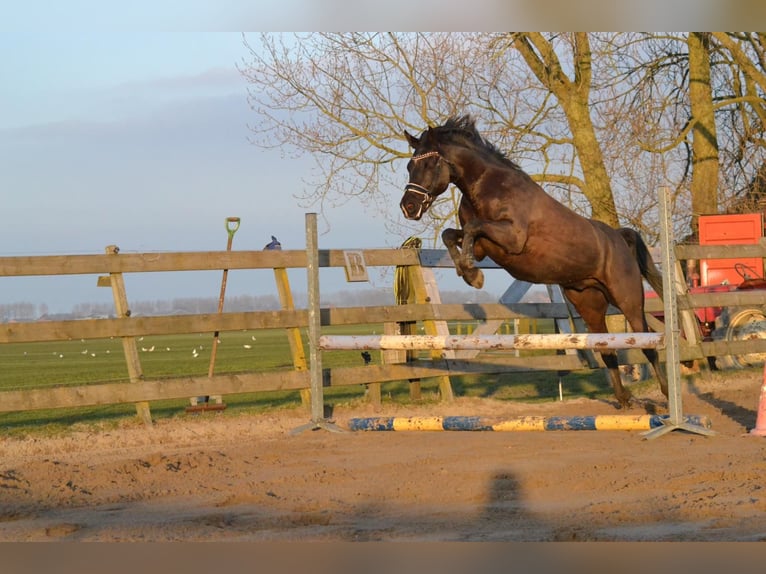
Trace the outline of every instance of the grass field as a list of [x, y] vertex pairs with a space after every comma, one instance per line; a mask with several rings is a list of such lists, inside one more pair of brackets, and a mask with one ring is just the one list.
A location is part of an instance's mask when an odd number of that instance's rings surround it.
[[[128, 381], [128, 374], [120, 338], [0, 345], [0, 391], [110, 382]], [[292, 369], [293, 364], [286, 332], [281, 329], [220, 333], [215, 368], [215, 374]], [[211, 333], [190, 335], [148, 336], [136, 339], [145, 379], [207, 375], [213, 341]], [[84, 408], [0, 413], [0, 431], [6, 434], [56, 433], [75, 424], [106, 426], [124, 424], [137, 418], [134, 404], [125, 404]], [[559, 376], [554, 372], [514, 374], [458, 376], [451, 378], [457, 396], [490, 397], [503, 400], [529, 401], [552, 400], [559, 396]], [[299, 391], [280, 391], [225, 396], [226, 409], [215, 414], [225, 416], [301, 406]], [[585, 370], [561, 375], [566, 395], [606, 396], [611, 393], [602, 372]], [[366, 399], [363, 385], [326, 388], [324, 401], [328, 404], [349, 404]], [[190, 415], [184, 412], [189, 400], [152, 401], [150, 407], [153, 419]], [[323, 367], [330, 368], [345, 366], [363, 366], [359, 351], [323, 352]], [[407, 381], [384, 383], [384, 401], [407, 403], [410, 399]], [[381, 324], [322, 329], [325, 334], [360, 334], [383, 333]], [[423, 380], [423, 401], [438, 401], [438, 388], [435, 380]], [[452, 333], [471, 331], [472, 325], [451, 325]], [[379, 352], [371, 352], [373, 364], [381, 362]], [[307, 358], [307, 333], [303, 330], [302, 337]]]

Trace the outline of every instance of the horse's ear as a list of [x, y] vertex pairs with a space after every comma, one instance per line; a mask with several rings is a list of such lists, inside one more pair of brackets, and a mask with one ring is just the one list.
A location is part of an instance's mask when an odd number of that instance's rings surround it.
[[414, 149], [416, 149], [420, 142], [420, 140], [405, 130], [404, 134], [410, 146]]

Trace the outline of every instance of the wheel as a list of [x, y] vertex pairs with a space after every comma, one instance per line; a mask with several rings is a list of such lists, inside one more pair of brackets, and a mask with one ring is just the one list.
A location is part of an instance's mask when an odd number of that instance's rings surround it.
[[[747, 309], [738, 312], [731, 317], [726, 332], [725, 339], [728, 341], [751, 340], [756, 339], [766, 339], [766, 316], [760, 309]], [[766, 353], [748, 353], [730, 356], [732, 366], [736, 368], [743, 368], [763, 364], [766, 360]]]

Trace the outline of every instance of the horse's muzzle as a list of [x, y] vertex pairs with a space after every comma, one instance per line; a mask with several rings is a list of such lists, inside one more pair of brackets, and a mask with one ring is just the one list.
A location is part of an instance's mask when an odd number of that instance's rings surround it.
[[419, 220], [428, 209], [433, 201], [433, 196], [423, 187], [417, 184], [409, 183], [405, 187], [405, 192], [400, 203], [400, 207], [405, 217], [411, 220]]

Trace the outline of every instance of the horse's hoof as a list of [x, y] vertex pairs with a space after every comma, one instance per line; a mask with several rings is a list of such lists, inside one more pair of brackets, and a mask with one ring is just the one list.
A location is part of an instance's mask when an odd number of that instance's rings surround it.
[[463, 277], [466, 283], [471, 286], [477, 289], [482, 289], [484, 282], [484, 276], [483, 272], [479, 269], [475, 268], [470, 268], [465, 271]]
[[628, 394], [627, 396], [619, 397], [617, 399], [617, 409], [626, 410], [630, 408], [632, 399], [632, 395]]
[[669, 415], [669, 408], [668, 406], [660, 405], [655, 405], [652, 413], [647, 413], [650, 414], [654, 414], [662, 416], [667, 415]]

